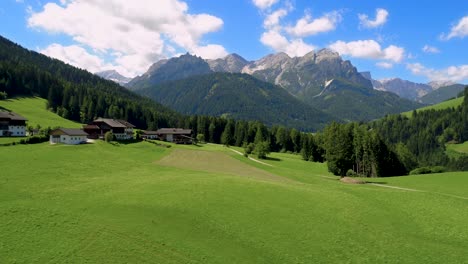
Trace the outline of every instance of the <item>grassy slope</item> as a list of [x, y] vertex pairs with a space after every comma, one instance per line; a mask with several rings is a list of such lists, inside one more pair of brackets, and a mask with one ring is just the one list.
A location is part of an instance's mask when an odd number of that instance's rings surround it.
[[[272, 154], [273, 159], [266, 161], [275, 167], [269, 167], [253, 162], [222, 147], [214, 145], [205, 145], [201, 147], [183, 146], [166, 149], [143, 143], [116, 146], [100, 142], [96, 144], [75, 146], [41, 144], [4, 147], [0, 152], [0, 263], [19, 262], [119, 263], [130, 262], [170, 263], [337, 263], [452, 263], [465, 261], [468, 236], [466, 225], [468, 200], [434, 193], [440, 191], [467, 196], [462, 189], [468, 182], [467, 173], [409, 177], [377, 180], [403, 186], [417, 186], [431, 192], [411, 192], [366, 185], [346, 185], [329, 178], [325, 165], [301, 161], [299, 156], [284, 154]], [[189, 153], [194, 150], [216, 152], [220, 156], [229, 155], [238, 161], [226, 165], [234, 164], [240, 168], [238, 172], [226, 173], [212, 171], [208, 172], [197, 166], [190, 168], [181, 166], [186, 160], [169, 159], [172, 152]], [[256, 174], [250, 166], [265, 169], [268, 173], [289, 177], [289, 181], [270, 180], [249, 175], [242, 177], [238, 173]], [[13, 166], [26, 163], [30, 166]], [[228, 164], [229, 157], [223, 157]]]
[[464, 155], [468, 155], [468, 141], [460, 144], [447, 144], [446, 147], [446, 151], [449, 156], [454, 157], [459, 157]]
[[[434, 109], [432, 110], [439, 110], [448, 108], [452, 107], [456, 107], [462, 104], [464, 97], [461, 97], [457, 98], [445, 101], [435, 105], [428, 106], [421, 108], [417, 109], [418, 112], [421, 111]], [[409, 117], [411, 117], [412, 113], [412, 111], [407, 111], [409, 112], [403, 112], [402, 115]]]
[[68, 128], [80, 128], [83, 126], [81, 124], [65, 119], [51, 112], [46, 109], [46, 100], [38, 97], [32, 98], [20, 98], [4, 100], [0, 100], [0, 106], [9, 110], [17, 113], [28, 119], [27, 125], [35, 127], [38, 123], [42, 128], [49, 127], [54, 127], [58, 126]]

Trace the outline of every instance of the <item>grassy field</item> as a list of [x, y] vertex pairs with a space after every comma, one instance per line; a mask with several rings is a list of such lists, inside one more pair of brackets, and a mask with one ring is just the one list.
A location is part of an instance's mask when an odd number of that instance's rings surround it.
[[81, 124], [65, 119], [56, 114], [51, 112], [46, 109], [46, 105], [47, 101], [44, 99], [36, 97], [33, 98], [29, 97], [24, 98], [19, 98], [4, 100], [0, 100], [0, 107], [4, 108], [17, 113], [28, 119], [27, 124], [26, 125], [36, 127], [37, 123], [43, 128], [49, 127], [53, 128], [58, 126], [68, 128], [80, 128], [83, 126]]
[[401, 190], [372, 185], [349, 185], [341, 183], [327, 172], [326, 165], [302, 161], [298, 155], [273, 153], [265, 165], [249, 160], [225, 147], [216, 145], [159, 147], [145, 142], [132, 144], [109, 144], [99, 142], [78, 146], [37, 144], [0, 147], [0, 263], [265, 263], [466, 263], [468, 204], [468, 173], [459, 173], [375, 179], [380, 185], [412, 188], [418, 191]]
[[446, 153], [451, 157], [459, 157], [464, 155], [468, 155], [468, 141], [463, 143], [457, 144], [446, 144]]
[[[458, 98], [457, 98], [445, 101], [438, 104], [432, 105], [417, 109], [418, 113], [420, 111], [431, 110], [431, 109], [435, 110], [439, 110], [448, 108], [452, 107], [456, 107], [462, 104], [464, 97], [460, 97]], [[413, 111], [410, 111], [402, 113], [402, 115], [409, 117], [411, 117]]]

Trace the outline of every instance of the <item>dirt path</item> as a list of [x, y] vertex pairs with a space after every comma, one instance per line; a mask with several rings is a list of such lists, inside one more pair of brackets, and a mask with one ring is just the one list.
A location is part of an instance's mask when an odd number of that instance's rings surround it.
[[425, 191], [419, 190], [407, 188], [400, 187], [388, 185], [373, 183], [367, 183], [367, 184], [376, 186], [381, 187], [390, 188], [395, 189], [408, 191], [421, 192], [427, 192]]
[[[258, 160], [251, 157], [249, 157], [247, 158], [255, 162], [268, 166], [274, 167], [273, 165], [269, 164], [266, 163]], [[242, 156], [245, 155], [239, 151], [238, 151], [234, 149], [228, 148], [232, 151]]]

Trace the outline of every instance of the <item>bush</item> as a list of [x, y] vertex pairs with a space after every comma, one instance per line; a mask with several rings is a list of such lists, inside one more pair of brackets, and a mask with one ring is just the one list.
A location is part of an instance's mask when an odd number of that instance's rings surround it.
[[104, 136], [104, 140], [107, 142], [110, 142], [114, 140], [114, 136], [112, 132], [111, 131], [107, 131], [109, 132], [106, 132]]
[[255, 144], [253, 143], [251, 143], [247, 144], [246, 141], [243, 145], [244, 149], [244, 153], [247, 155], [249, 155], [253, 152], [255, 148]]
[[45, 135], [36, 135], [25, 139], [21, 139], [19, 143], [20, 144], [35, 144], [39, 143], [46, 142], [49, 140], [49, 136]]
[[447, 170], [445, 167], [441, 166], [434, 166], [432, 167], [423, 167], [412, 170], [409, 174], [412, 175], [423, 174], [440, 173], [447, 171]]
[[349, 169], [346, 174], [346, 176], [351, 177], [353, 177], [357, 175], [354, 171], [355, 170]]
[[266, 159], [266, 156], [270, 153], [269, 144], [268, 142], [260, 142], [255, 145], [255, 151], [259, 159]]

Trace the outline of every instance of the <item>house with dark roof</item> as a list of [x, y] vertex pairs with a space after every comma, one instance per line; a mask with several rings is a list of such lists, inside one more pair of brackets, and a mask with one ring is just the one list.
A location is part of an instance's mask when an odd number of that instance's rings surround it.
[[[157, 136], [159, 140], [176, 143], [179, 144], [192, 144], [193, 139], [191, 135], [192, 135], [192, 130], [190, 129], [174, 128], [161, 128], [154, 132]], [[145, 132], [148, 133], [148, 131]]]
[[83, 129], [61, 128], [57, 128], [59, 129], [52, 130], [49, 135], [50, 135], [50, 143], [53, 144], [59, 143], [75, 145], [78, 144], [86, 143], [88, 134]]
[[16, 113], [12, 112], [4, 111], [0, 111], [0, 137], [5, 136], [26, 136], [26, 123], [27, 119], [23, 117]]
[[84, 126], [83, 129], [85, 132], [89, 134], [88, 138], [92, 138], [94, 139], [101, 138], [103, 139], [106, 132], [111, 131], [117, 140], [128, 140], [133, 138], [133, 130], [135, 126], [128, 122], [124, 120], [113, 119], [105, 118], [98, 118], [89, 124]]

